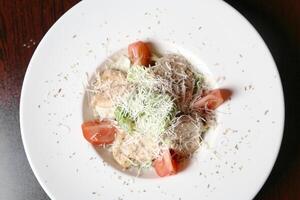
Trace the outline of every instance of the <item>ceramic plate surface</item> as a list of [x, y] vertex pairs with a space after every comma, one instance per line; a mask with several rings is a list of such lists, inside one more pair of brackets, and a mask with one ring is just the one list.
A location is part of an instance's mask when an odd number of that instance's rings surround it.
[[[134, 0], [119, 1], [115, 0], [107, 1], [88, 0], [79, 3], [58, 20], [41, 41], [30, 62], [23, 85], [20, 108], [21, 131], [26, 153], [34, 173], [47, 194], [53, 199], [173, 199], [250, 199], [254, 197], [269, 175], [277, 156], [281, 143], [284, 121], [284, 104], [282, 88], [277, 69], [270, 52], [261, 38], [255, 30], [239, 13], [222, 1], [212, 0], [161, 1], [157, 0], [148, 1]], [[232, 99], [219, 108], [217, 113], [218, 125], [208, 133], [206, 139], [207, 145], [202, 146], [189, 164], [188, 168], [174, 176], [160, 178], [150, 175], [138, 177], [115, 168], [112, 161], [98, 152], [83, 139], [80, 125], [84, 121], [86, 109], [84, 84], [88, 81], [86, 74], [92, 76], [107, 58], [137, 40], [146, 40], [154, 44], [159, 51], [179, 53], [185, 56], [218, 87], [229, 88], [233, 91]]]

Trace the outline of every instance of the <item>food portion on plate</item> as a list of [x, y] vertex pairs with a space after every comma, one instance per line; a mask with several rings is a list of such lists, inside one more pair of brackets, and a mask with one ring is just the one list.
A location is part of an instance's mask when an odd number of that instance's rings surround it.
[[230, 91], [225, 89], [211, 89], [202, 73], [196, 72], [194, 68], [186, 58], [177, 54], [167, 54], [159, 57], [152, 52], [148, 43], [138, 41], [128, 46], [128, 54], [119, 56], [116, 61], [109, 62], [96, 76], [86, 89], [88, 94], [90, 107], [95, 115], [95, 119], [82, 124], [83, 137], [93, 145], [105, 148], [109, 151], [117, 163], [124, 169], [135, 168], [141, 169], [153, 167], [158, 175], [162, 177], [174, 174], [178, 172], [182, 163], [191, 157], [198, 148], [203, 140], [203, 135], [215, 122], [215, 109], [230, 97]]

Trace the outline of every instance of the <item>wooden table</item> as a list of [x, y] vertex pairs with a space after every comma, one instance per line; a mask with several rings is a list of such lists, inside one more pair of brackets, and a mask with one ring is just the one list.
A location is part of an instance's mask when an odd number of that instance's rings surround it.
[[[78, 2], [77, 0], [0, 0], [0, 199], [49, 199], [36, 180], [28, 164], [22, 145], [19, 126], [19, 101], [22, 82], [28, 63], [36, 47], [46, 32], [61, 15]], [[273, 171], [264, 186], [255, 199], [268, 199], [272, 200], [291, 199], [300, 199], [300, 144], [300, 119], [299, 115], [300, 111], [300, 44], [300, 0], [239, 0], [228, 0], [227, 2], [241, 12], [255, 27], [262, 36], [273, 54], [283, 82], [286, 105], [286, 120], [285, 131], [281, 150]]]

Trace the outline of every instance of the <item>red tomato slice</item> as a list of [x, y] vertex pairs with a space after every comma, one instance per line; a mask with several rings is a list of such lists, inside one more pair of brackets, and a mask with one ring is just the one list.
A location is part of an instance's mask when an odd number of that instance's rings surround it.
[[175, 159], [173, 159], [169, 150], [168, 150], [164, 152], [161, 158], [156, 159], [153, 164], [156, 172], [160, 177], [168, 176], [171, 175], [176, 174], [178, 168], [178, 164]]
[[150, 63], [151, 53], [149, 48], [147, 44], [141, 41], [139, 41], [134, 43], [133, 43], [128, 46], [128, 54], [131, 61], [133, 63], [141, 65], [148, 67]]
[[229, 99], [232, 93], [230, 90], [226, 89], [216, 89], [208, 92], [206, 95], [195, 102], [193, 103], [192, 107], [195, 108], [199, 109], [200, 108], [206, 108], [212, 110], [216, 109], [218, 107], [227, 100]]
[[89, 121], [85, 122], [81, 125], [83, 133], [84, 138], [89, 142], [94, 145], [99, 145], [110, 144], [114, 141], [117, 130], [110, 120], [101, 120], [103, 121], [97, 120], [91, 120], [93, 121]]

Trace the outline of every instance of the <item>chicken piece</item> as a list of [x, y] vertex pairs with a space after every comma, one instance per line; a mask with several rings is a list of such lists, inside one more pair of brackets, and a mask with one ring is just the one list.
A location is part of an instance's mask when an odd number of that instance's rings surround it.
[[192, 99], [195, 82], [195, 76], [192, 70], [192, 65], [182, 56], [174, 54], [168, 54], [158, 59], [155, 66], [151, 68], [155, 75], [164, 81], [167, 85], [164, 86], [168, 88], [170, 94], [174, 97], [177, 107], [183, 112], [188, 112], [190, 103]]
[[128, 84], [126, 80], [126, 74], [123, 72], [119, 70], [113, 69], [107, 69], [102, 72], [98, 78], [98, 80], [94, 83], [94, 87], [97, 92], [91, 97], [91, 104], [94, 109], [95, 115], [99, 116], [101, 118], [114, 118], [114, 107], [113, 109], [114, 103], [114, 99], [116, 99], [121, 96], [125, 92], [127, 87], [128, 87]]
[[123, 132], [123, 133], [118, 134], [112, 146], [112, 151], [114, 159], [124, 168], [128, 168], [132, 166], [139, 167], [144, 167], [148, 165], [150, 166], [152, 162], [159, 154], [160, 148], [159, 143], [152, 138], [148, 136], [136, 133], [132, 135], [127, 134]]
[[125, 80], [126, 82], [126, 74], [123, 72], [119, 70], [115, 69], [108, 69], [104, 70], [101, 74], [101, 79], [104, 81], [111, 81], [115, 83], [113, 84], [120, 84], [124, 82]]
[[126, 137], [126, 133], [122, 132], [119, 132], [116, 136], [115, 140], [112, 146], [112, 151], [114, 159], [116, 160], [119, 165], [120, 165], [125, 169], [129, 168], [130, 167], [132, 163], [131, 162], [128, 158], [122, 151], [122, 147]]
[[173, 129], [173, 133], [174, 135], [173, 139], [171, 141], [171, 149], [173, 149], [179, 157], [183, 157], [184, 158], [189, 156], [193, 153], [199, 148], [201, 141], [201, 135], [203, 131], [203, 124], [200, 120], [196, 120], [192, 118], [193, 117], [186, 115], [184, 115], [179, 118], [178, 119], [176, 124]]

